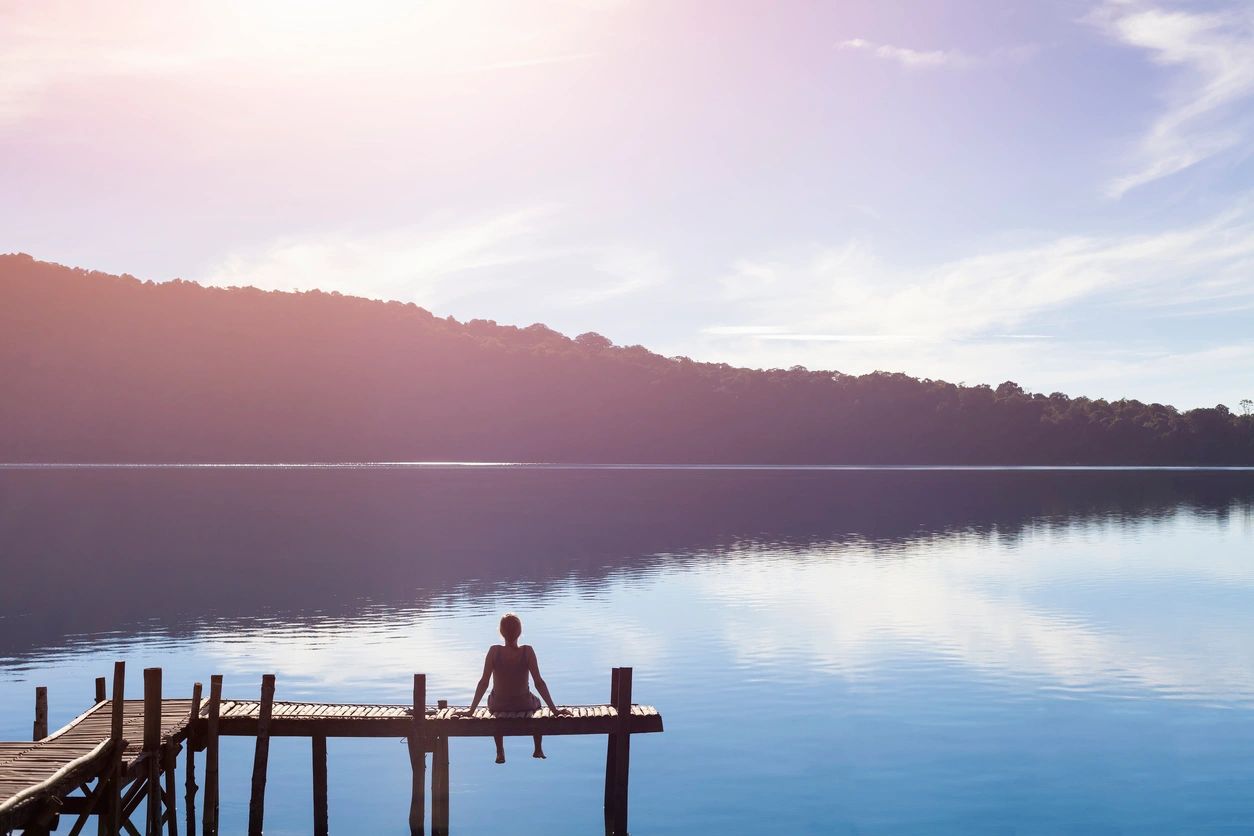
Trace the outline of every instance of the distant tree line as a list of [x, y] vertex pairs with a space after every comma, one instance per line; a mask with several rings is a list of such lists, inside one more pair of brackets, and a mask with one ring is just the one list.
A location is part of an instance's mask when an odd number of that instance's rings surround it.
[[595, 462], [933, 464], [1254, 464], [1254, 415], [1234, 413], [1224, 406], [1180, 411], [1168, 405], [1028, 393], [1015, 383], [967, 386], [882, 371], [859, 376], [803, 368], [755, 370], [657, 355], [640, 346], [617, 346], [593, 332], [571, 339], [540, 324], [520, 328], [483, 320], [442, 319], [411, 303], [381, 302], [316, 291], [297, 293], [203, 287], [186, 281], [154, 283], [38, 262], [25, 254], [0, 257], [0, 461], [296, 461], [441, 460]]

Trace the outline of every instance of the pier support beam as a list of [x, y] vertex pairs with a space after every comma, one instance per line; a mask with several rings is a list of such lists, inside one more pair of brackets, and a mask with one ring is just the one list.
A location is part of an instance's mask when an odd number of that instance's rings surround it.
[[267, 775], [270, 729], [275, 687], [275, 675], [266, 673], [263, 677], [262, 683], [260, 707], [257, 725], [257, 735], [252, 778], [252, 788], [249, 809], [249, 819], [248, 832], [249, 836], [263, 836], [264, 800]]
[[628, 836], [628, 787], [630, 752], [630, 728], [632, 697], [632, 669], [627, 667], [613, 669], [611, 702], [617, 714], [617, 730], [610, 735], [607, 750], [606, 789], [606, 812], [607, 832], [613, 836]]
[[425, 836], [425, 792], [426, 772], [424, 727], [426, 707], [426, 683], [424, 674], [415, 674], [413, 682], [413, 696], [412, 725], [408, 741], [408, 746], [412, 772], [411, 802], [409, 816], [409, 824], [411, 836]]
[[33, 727], [33, 741], [40, 741], [48, 736], [48, 717], [47, 686], [37, 686], [35, 694], [35, 713]]
[[202, 817], [202, 833], [206, 836], [218, 836], [219, 790], [219, 719], [223, 677], [215, 674], [211, 678], [210, 694], [206, 720], [205, 761], [205, 780], [204, 807]]
[[176, 791], [176, 772], [178, 749], [177, 744], [173, 744], [162, 749], [162, 763], [164, 774], [164, 788], [163, 799], [165, 811], [163, 816], [167, 830], [168, 836], [178, 836], [177, 798]]
[[163, 822], [161, 805], [162, 797], [160, 781], [162, 768], [161, 737], [162, 702], [162, 670], [158, 667], [144, 669], [144, 703], [143, 750], [146, 768], [147, 786], [146, 836], [160, 836]]
[[327, 739], [325, 735], [315, 733], [312, 737], [313, 804], [313, 824], [315, 836], [328, 836], [329, 830], [327, 794], [328, 789], [327, 772]]
[[115, 661], [113, 673], [110, 736], [112, 749], [111, 762], [107, 775], [100, 780], [108, 782], [104, 788], [105, 796], [104, 814], [98, 822], [98, 835], [103, 836], [116, 836], [120, 831], [123, 806], [122, 801], [121, 768], [126, 744], [122, 737], [123, 733], [125, 678], [125, 662]]
[[[434, 739], [432, 766], [432, 836], [448, 836], [449, 826], [449, 749], [447, 736], [441, 735]], [[438, 700], [437, 707], [443, 711], [449, 706], [446, 700]]]
[[198, 788], [195, 781], [195, 731], [201, 708], [202, 694], [202, 685], [199, 681], [193, 686], [192, 707], [190, 713], [189, 737], [187, 744], [185, 791], [186, 823], [188, 836], [196, 836], [196, 826], [195, 803], [196, 793]]

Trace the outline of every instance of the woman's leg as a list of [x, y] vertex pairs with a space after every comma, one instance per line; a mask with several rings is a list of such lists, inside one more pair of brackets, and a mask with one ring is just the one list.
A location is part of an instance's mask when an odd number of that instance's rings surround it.
[[505, 756], [503, 740], [503, 736], [499, 735], [495, 735], [494, 738], [496, 749], [496, 758], [495, 762], [499, 764], [505, 763]]
[[[542, 735], [533, 735], [534, 745], [533, 758], [544, 759], [546, 758], [542, 748]], [[529, 693], [532, 711], [536, 711], [542, 709], [542, 704], [539, 698], [535, 695]]]

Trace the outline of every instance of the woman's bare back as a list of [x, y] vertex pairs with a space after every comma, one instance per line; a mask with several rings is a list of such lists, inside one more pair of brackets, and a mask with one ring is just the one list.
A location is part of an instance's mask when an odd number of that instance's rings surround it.
[[530, 711], [540, 707], [539, 699], [530, 691], [529, 682], [534, 653], [529, 645], [515, 646], [495, 645], [490, 649], [491, 657], [492, 691], [489, 697], [489, 708], [494, 711]]

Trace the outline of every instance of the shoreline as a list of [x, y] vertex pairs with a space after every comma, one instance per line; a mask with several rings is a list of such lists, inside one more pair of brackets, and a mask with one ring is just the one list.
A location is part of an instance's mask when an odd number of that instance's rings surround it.
[[629, 471], [830, 471], [981, 472], [1043, 471], [1048, 472], [1254, 472], [1254, 465], [925, 465], [785, 464], [715, 464], [503, 462], [401, 461], [368, 461], [364, 462], [9, 462], [0, 462], [0, 470], [205, 469], [466, 469]]

